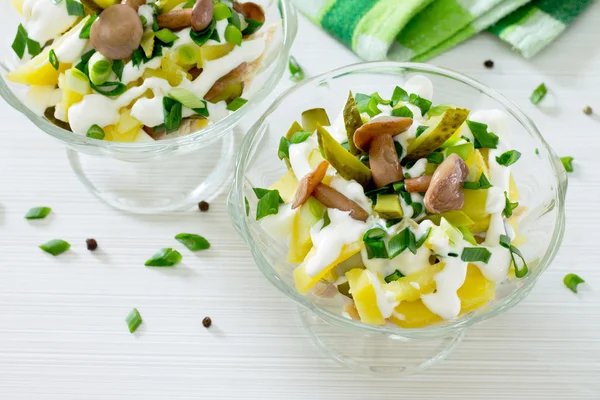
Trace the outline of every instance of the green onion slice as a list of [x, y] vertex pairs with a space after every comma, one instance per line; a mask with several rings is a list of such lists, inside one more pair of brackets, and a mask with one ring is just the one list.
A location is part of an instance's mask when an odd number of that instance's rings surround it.
[[236, 44], [234, 45], [241, 46], [242, 40], [243, 35], [239, 28], [233, 25], [234, 24], [230, 24], [226, 27], [225, 31], [224, 36], [225, 34], [225, 40], [229, 43]]
[[120, 82], [122, 80], [122, 76], [124, 68], [124, 62], [121, 60], [115, 60], [114, 62], [113, 60], [112, 69], [113, 71], [117, 76]]
[[409, 101], [410, 97], [406, 91], [400, 87], [396, 86], [393, 92], [390, 104], [393, 107], [399, 103], [401, 101]]
[[513, 164], [518, 161], [521, 156], [521, 153], [515, 150], [511, 150], [504, 152], [501, 156], [497, 156], [496, 159], [497, 163], [504, 166], [509, 166]]
[[389, 282], [395, 281], [405, 276], [399, 270], [395, 270], [393, 273], [385, 277], [384, 279], [386, 283], [391, 283]]
[[88, 39], [90, 38], [91, 28], [93, 24], [99, 16], [99, 14], [93, 14], [95, 15], [91, 15], [82, 28], [79, 35], [79, 38], [84, 39]]
[[49, 61], [55, 70], [58, 70], [60, 65], [54, 49], [51, 49], [49, 53]]
[[465, 247], [461, 255], [461, 260], [467, 262], [482, 262], [487, 264], [492, 254], [489, 250], [483, 247]]
[[363, 236], [363, 241], [365, 242], [382, 240], [386, 235], [386, 231], [383, 229], [379, 227], [375, 227], [368, 230]]
[[227, 109], [231, 111], [236, 111], [246, 104], [249, 101], [241, 97], [239, 97], [235, 99], [232, 102], [227, 105]]
[[410, 103], [416, 106], [420, 109], [422, 115], [424, 115], [428, 112], [432, 105], [432, 102], [413, 93], [413, 94], [410, 95], [409, 100]]
[[230, 18], [232, 15], [232, 11], [229, 6], [223, 3], [219, 2], [214, 4], [214, 18], [218, 21]]
[[168, 44], [173, 42], [180, 38], [169, 29], [165, 28], [164, 28], [154, 33], [156, 38], [157, 38], [164, 43]]
[[265, 189], [255, 188], [254, 191], [259, 199], [257, 206], [256, 219], [257, 221], [269, 215], [277, 215], [279, 208], [279, 204], [284, 203], [280, 195], [278, 190], [269, 190]]
[[303, 131], [299, 131], [299, 132], [294, 133], [290, 139], [290, 144], [297, 144], [301, 143], [305, 141], [311, 136], [310, 132]]
[[70, 249], [70, 244], [63, 240], [59, 239], [55, 239], [39, 246], [42, 250], [54, 256], [57, 256], [61, 254]]
[[94, 123], [88, 130], [86, 134], [87, 137], [100, 140], [103, 140], [105, 136], [105, 133], [103, 129], [99, 125], [95, 124]]
[[572, 273], [569, 273], [564, 277], [563, 281], [566, 287], [570, 289], [573, 293], [578, 293], [578, 289], [577, 286], [582, 283], [586, 283], [584, 282], [586, 281], [576, 274]]
[[168, 96], [173, 99], [179, 102], [184, 106], [191, 109], [202, 108], [206, 108], [206, 103], [195, 95], [190, 91], [186, 89], [182, 88], [173, 88], [168, 92]]
[[444, 154], [440, 152], [432, 152], [434, 153], [430, 153], [427, 157], [428, 162], [432, 163], [433, 164], [441, 164], [444, 160]]
[[203, 237], [199, 235], [195, 234], [186, 233], [182, 233], [175, 236], [175, 239], [187, 247], [190, 251], [194, 251], [205, 250], [210, 248], [210, 243]]
[[174, 132], [178, 130], [181, 124], [182, 120], [182, 105], [180, 102], [169, 97], [163, 97], [163, 114], [165, 122], [166, 133], [168, 134]]
[[[520, 250], [511, 244], [511, 240], [509, 236], [505, 235], [500, 235], [499, 244], [510, 251], [511, 257], [515, 270], [515, 275], [517, 278], [521, 278], [525, 276], [528, 272], [528, 267], [526, 262]], [[516, 254], [520, 258], [523, 264], [520, 268], [516, 261], [514, 256]]]
[[[418, 250], [423, 245], [429, 236], [432, 230], [432, 229], [430, 226], [426, 231], [424, 235], [417, 241], [415, 246]], [[412, 203], [415, 204], [420, 204], [418, 203]], [[419, 214], [414, 214], [417, 215]]]
[[408, 227], [390, 239], [388, 245], [389, 249], [390, 259], [393, 259], [407, 249], [408, 249], [414, 254], [416, 254], [417, 247], [416, 243], [416, 239], [414, 234]]
[[491, 132], [487, 131], [488, 125], [474, 121], [466, 120], [467, 124], [471, 131], [474, 137], [475, 141], [475, 148], [496, 148], [499, 140], [498, 136]]
[[51, 211], [51, 208], [47, 207], [34, 207], [36, 208], [32, 208], [26, 213], [25, 218], [30, 220], [37, 219], [43, 219], [47, 217]]
[[145, 262], [145, 266], [154, 267], [171, 267], [175, 265], [181, 261], [182, 255], [178, 251], [171, 248], [163, 248], [152, 256], [152, 257]]
[[72, 16], [85, 17], [85, 13], [83, 5], [79, 1], [73, 0], [66, 0], [66, 5], [68, 14]]
[[510, 218], [512, 216], [514, 208], [518, 207], [519, 203], [517, 202], [512, 203], [509, 198], [507, 193], [505, 190], [504, 194], [505, 196], [505, 207], [503, 211], [503, 213], [506, 218]]
[[27, 45], [28, 53], [33, 57], [37, 56], [41, 51], [41, 46], [38, 42], [28, 38], [27, 41]]
[[142, 323], [143, 321], [141, 315], [137, 309], [133, 308], [131, 312], [128, 315], [125, 320], [128, 326], [129, 331], [130, 333], [134, 333]]
[[471, 244], [475, 246], [479, 245], [478, 244], [475, 238], [470, 230], [465, 226], [458, 226], [457, 229], [462, 233], [463, 237], [464, 240]]
[[530, 101], [534, 104], [536, 105], [545, 97], [547, 93], [547, 89], [544, 83], [541, 83], [532, 93], [530, 97]]
[[304, 72], [302, 68], [297, 61], [294, 56], [290, 56], [288, 65], [290, 73], [291, 73], [291, 79], [296, 82], [299, 82], [303, 80], [305, 76]]
[[281, 137], [278, 150], [278, 156], [280, 160], [289, 159], [289, 148], [290, 144], [289, 140], [285, 137]]
[[416, 133], [415, 138], [417, 138], [429, 128], [429, 126], [424, 125], [420, 125], [416, 130]]
[[385, 243], [382, 239], [379, 240], [372, 240], [365, 242], [365, 246], [367, 253], [368, 259], [378, 258], [383, 259], [388, 259], [388, 254]]
[[16, 36], [11, 46], [14, 51], [21, 60], [24, 55], [27, 45], [28, 34], [26, 30], [22, 24], [19, 24]]
[[403, 106], [399, 108], [394, 108], [391, 113], [392, 116], [400, 117], [413, 118], [414, 116], [413, 112], [407, 107]]
[[567, 172], [573, 172], [574, 170], [572, 165], [572, 161], [575, 159], [572, 157], [568, 156], [566, 157], [561, 157], [560, 159], [564, 167]]

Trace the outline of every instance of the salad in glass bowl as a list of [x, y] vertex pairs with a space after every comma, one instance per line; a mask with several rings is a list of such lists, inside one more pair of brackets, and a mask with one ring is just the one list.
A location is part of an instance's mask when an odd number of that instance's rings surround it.
[[296, 265], [293, 275], [297, 292], [325, 297], [341, 296], [343, 307], [339, 311], [348, 318], [378, 326], [392, 323], [404, 328], [418, 328], [456, 317], [487, 305], [494, 299], [496, 284], [508, 279], [519, 279], [527, 275], [528, 268], [519, 248], [527, 239], [519, 232], [519, 220], [527, 206], [519, 203], [519, 193], [511, 168], [522, 155], [509, 141], [505, 113], [498, 110], [470, 110], [458, 104], [432, 104], [433, 84], [427, 77], [418, 75], [389, 90], [388, 96], [378, 93], [349, 93], [346, 104], [339, 104], [339, 115], [332, 120], [323, 108], [306, 109], [281, 139], [277, 154], [289, 171], [267, 188], [254, 188], [257, 198], [256, 219], [274, 239], [288, 241], [288, 262]]
[[253, 2], [194, 0], [11, 0], [12, 4], [23, 17], [23, 22], [18, 26], [12, 48], [21, 63], [5, 75], [8, 81], [29, 86], [25, 104], [61, 128], [91, 138], [117, 142], [148, 142], [173, 138], [198, 131], [224, 118], [245, 105], [244, 91], [259, 69], [264, 55], [281, 23], [265, 24], [265, 10]]

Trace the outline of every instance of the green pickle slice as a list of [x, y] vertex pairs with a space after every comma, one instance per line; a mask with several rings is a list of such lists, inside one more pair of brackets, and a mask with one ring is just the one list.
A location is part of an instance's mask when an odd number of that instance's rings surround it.
[[467, 118], [469, 114], [469, 110], [460, 108], [447, 109], [441, 117], [435, 117], [435, 122], [432, 117], [432, 125], [418, 137], [411, 141], [408, 146], [406, 158], [413, 160], [419, 159], [425, 157], [439, 147], [451, 137], [453, 136]]
[[353, 139], [355, 131], [363, 125], [363, 122], [360, 113], [358, 109], [352, 92], [350, 92], [346, 103], [344, 108], [343, 113], [344, 122], [348, 140], [348, 145], [350, 153], [354, 155], [358, 155], [362, 153], [355, 145]]
[[383, 218], [389, 220], [394, 219], [398, 219], [403, 217], [403, 212], [399, 198], [397, 194], [378, 194], [376, 204], [373, 209]]
[[314, 132], [318, 125], [325, 126], [330, 126], [330, 121], [326, 111], [322, 108], [315, 108], [304, 111], [302, 114], [302, 125], [305, 131], [310, 132]]

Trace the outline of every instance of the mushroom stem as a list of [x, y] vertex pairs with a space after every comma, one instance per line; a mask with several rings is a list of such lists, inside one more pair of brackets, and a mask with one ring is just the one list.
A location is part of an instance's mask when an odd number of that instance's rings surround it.
[[355, 202], [336, 190], [322, 183], [321, 183], [315, 187], [315, 191], [311, 194], [328, 208], [335, 208], [344, 211], [349, 211], [352, 218], [356, 220], [365, 221], [367, 220], [369, 216], [367, 212]]
[[469, 175], [469, 168], [461, 158], [456, 154], [450, 154], [438, 167], [432, 176], [431, 181], [424, 198], [424, 205], [429, 212], [438, 214], [446, 211], [459, 210], [464, 206], [464, 195], [463, 186]]
[[407, 192], [425, 193], [429, 187], [432, 177], [432, 176], [425, 175], [423, 176], [412, 178], [407, 179], [404, 181]]
[[192, 13], [193, 9], [189, 8], [185, 8], [187, 9], [173, 10], [168, 12], [157, 16], [157, 22], [160, 28], [165, 28], [173, 30], [177, 30], [192, 26], [191, 25], [192, 21]]
[[311, 196], [315, 189], [322, 181], [326, 174], [329, 164], [327, 161], [323, 161], [311, 172], [307, 174], [300, 180], [293, 204], [292, 205], [292, 209], [296, 209], [307, 201]]
[[383, 134], [374, 138], [371, 143], [369, 150], [369, 163], [373, 176], [374, 183], [378, 188], [403, 180], [403, 174], [399, 159], [392, 136], [388, 134]]

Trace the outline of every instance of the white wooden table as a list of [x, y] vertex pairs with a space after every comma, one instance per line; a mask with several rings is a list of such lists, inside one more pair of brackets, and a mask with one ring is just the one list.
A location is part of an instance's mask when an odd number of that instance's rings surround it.
[[[468, 74], [495, 88], [524, 108], [559, 154], [576, 157], [568, 191], [566, 236], [557, 258], [527, 300], [507, 314], [473, 328], [459, 349], [445, 362], [426, 373], [402, 381], [378, 379], [352, 374], [317, 352], [298, 325], [295, 306], [268, 284], [255, 267], [248, 251], [229, 224], [223, 195], [213, 202], [209, 213], [192, 212], [143, 216], [129, 215], [110, 209], [84, 190], [69, 168], [63, 146], [39, 132], [25, 118], [4, 104], [0, 104], [0, 355], [0, 399], [8, 400], [303, 399], [600, 399], [600, 253], [598, 226], [600, 222], [600, 50], [600, 2], [596, 4], [553, 46], [531, 62], [523, 59], [493, 37], [484, 33], [431, 62]], [[359, 59], [302, 17], [293, 53], [310, 76]], [[144, 268], [142, 262], [158, 248], [176, 245], [172, 237], [179, 232], [195, 232], [207, 236], [214, 248], [194, 256], [184, 251], [184, 264], [166, 271]], [[51, 238], [63, 238], [74, 245], [71, 253], [53, 259], [35, 247]], [[22, 218], [30, 206], [49, 205], [55, 211], [50, 219], [30, 223]], [[563, 286], [562, 279], [567, 272], [577, 272], [589, 282], [576, 296]], [[141, 310], [145, 323], [135, 336], [128, 333], [124, 318], [133, 306]], [[529, 93], [543, 80], [550, 92], [540, 108], [529, 103]], [[85, 238], [96, 237], [101, 248], [93, 254], [86, 250]], [[208, 314], [215, 323], [209, 331], [202, 327], [201, 319]], [[589, 118], [581, 110], [587, 103], [599, 113]], [[493, 70], [484, 69], [483, 61], [490, 58], [496, 62]], [[280, 89], [292, 84], [285, 78]]]

